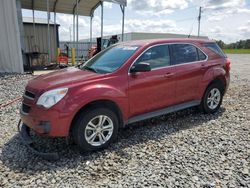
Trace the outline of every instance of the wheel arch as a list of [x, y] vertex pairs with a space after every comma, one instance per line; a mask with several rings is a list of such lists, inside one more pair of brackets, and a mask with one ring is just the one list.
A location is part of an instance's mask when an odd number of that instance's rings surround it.
[[[205, 113], [215, 113], [219, 108], [222, 102], [223, 95], [225, 94], [226, 85], [226, 81], [222, 79], [224, 78], [223, 77], [219, 77], [221, 76], [217, 77], [210, 82], [209, 83], [205, 89], [203, 93], [202, 99], [200, 104], [199, 106], [200, 110], [201, 110]], [[209, 108], [207, 105], [208, 105], [206, 101], [208, 96], [207, 91], [209, 91], [209, 89], [213, 84], [217, 84], [219, 88], [219, 86], [223, 89], [218, 89], [223, 91], [221, 91], [222, 93], [222, 97], [221, 95], [220, 101], [214, 109]]]
[[208, 87], [215, 83], [219, 83], [223, 88], [223, 94], [224, 96], [226, 85], [226, 79], [222, 76], [218, 76], [216, 77], [210, 82], [208, 84], [203, 93], [203, 97]]
[[79, 115], [85, 111], [86, 110], [95, 107], [103, 107], [107, 108], [111, 110], [117, 115], [119, 123], [119, 128], [122, 128], [124, 124], [124, 121], [122, 112], [120, 108], [114, 101], [106, 99], [102, 99], [98, 100], [92, 101], [86, 104], [79, 109], [74, 116], [71, 122], [69, 131], [72, 132], [72, 130], [73, 126], [77, 119]]

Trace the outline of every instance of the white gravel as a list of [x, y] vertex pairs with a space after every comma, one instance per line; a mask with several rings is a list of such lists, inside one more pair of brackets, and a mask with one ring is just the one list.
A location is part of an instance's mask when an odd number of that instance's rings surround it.
[[[129, 187], [143, 187], [147, 186], [154, 187], [158, 186], [163, 187], [250, 187], [250, 77], [246, 73], [250, 71], [250, 54], [245, 61], [240, 61], [241, 55], [231, 55], [230, 59], [234, 59], [232, 69], [232, 81], [223, 103], [221, 110], [216, 115], [205, 115], [193, 109], [186, 110], [135, 124], [130, 126], [121, 132], [117, 141], [104, 151], [89, 153], [79, 153], [76, 146], [70, 146], [62, 139], [46, 139], [35, 136], [36, 141], [51, 150], [62, 151], [61, 159], [55, 162], [46, 161], [32, 154], [20, 143], [20, 139], [17, 133], [16, 125], [19, 119], [19, 102], [13, 104], [0, 110], [0, 187], [19, 187], [23, 186], [36, 187]], [[0, 77], [0, 104], [21, 96], [25, 85], [32, 76], [22, 75], [2, 75]]]

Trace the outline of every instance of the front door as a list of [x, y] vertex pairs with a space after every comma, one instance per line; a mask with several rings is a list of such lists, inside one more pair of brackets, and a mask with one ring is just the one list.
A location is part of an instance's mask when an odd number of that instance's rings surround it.
[[144, 63], [149, 63], [151, 67], [151, 71], [129, 74], [129, 97], [130, 113], [130, 117], [143, 114], [145, 113], [164, 108], [173, 104], [175, 96], [175, 88], [174, 67], [170, 67], [170, 60], [169, 45], [157, 45], [146, 50], [136, 61], [132, 66], [137, 64]]

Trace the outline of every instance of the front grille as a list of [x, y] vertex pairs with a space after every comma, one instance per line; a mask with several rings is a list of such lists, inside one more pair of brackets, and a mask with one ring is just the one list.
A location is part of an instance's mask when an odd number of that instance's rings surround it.
[[24, 95], [25, 97], [33, 100], [35, 98], [35, 94], [32, 93], [26, 90]]
[[26, 113], [27, 115], [30, 111], [31, 107], [25, 104], [22, 104], [22, 112]]

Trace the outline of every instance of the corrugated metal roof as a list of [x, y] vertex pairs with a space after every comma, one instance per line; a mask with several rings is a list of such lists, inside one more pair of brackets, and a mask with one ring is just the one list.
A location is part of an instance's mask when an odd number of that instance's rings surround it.
[[[99, 6], [102, 1], [104, 1], [121, 4], [126, 6], [127, 2], [127, 0], [78, 0], [78, 14], [84, 16], [90, 16], [92, 15], [94, 10]], [[73, 14], [74, 11], [76, 11], [76, 0], [49, 0], [50, 13], [51, 12], [63, 13], [68, 14]], [[47, 11], [47, 1], [45, 0], [21, 0], [21, 2], [22, 8], [27, 9], [43, 11]]]
[[[47, 19], [41, 18], [35, 18], [35, 24], [46, 24], [47, 26], [48, 22], [47, 24]], [[32, 23], [33, 25], [33, 18], [31, 17], [23, 17], [23, 23]], [[54, 23], [51, 19], [49, 23], [52, 25], [54, 25]], [[58, 24], [57, 24], [55, 25], [60, 25]]]

